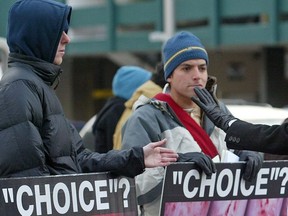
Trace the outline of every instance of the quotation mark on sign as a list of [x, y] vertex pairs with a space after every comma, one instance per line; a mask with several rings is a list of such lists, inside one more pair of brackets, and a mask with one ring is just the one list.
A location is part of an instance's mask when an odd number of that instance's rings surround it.
[[125, 178], [123, 178], [119, 180], [119, 182], [118, 183], [118, 179], [109, 179], [109, 189], [110, 193], [117, 192], [118, 190], [118, 188], [120, 188], [124, 190], [123, 193], [123, 204], [125, 208], [128, 207], [128, 202], [127, 198], [130, 191], [130, 185], [129, 181]]
[[271, 170], [270, 180], [277, 180], [279, 175], [280, 168], [278, 166], [277, 168], [273, 167]]
[[173, 174], [173, 183], [174, 185], [179, 184], [179, 186], [182, 182], [183, 175], [183, 171], [174, 171]]
[[12, 204], [14, 202], [13, 189], [13, 188], [3, 188], [2, 191], [5, 202], [6, 203], [10, 202], [9, 201], [9, 197]]

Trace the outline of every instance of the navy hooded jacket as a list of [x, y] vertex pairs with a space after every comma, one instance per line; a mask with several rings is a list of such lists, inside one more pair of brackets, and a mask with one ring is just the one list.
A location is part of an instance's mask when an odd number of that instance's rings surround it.
[[67, 32], [70, 19], [71, 7], [52, 0], [22, 0], [15, 3], [9, 11], [8, 32], [7, 39], [11, 54], [8, 61], [8, 69], [4, 74], [0, 82], [0, 177], [16, 177], [82, 173], [83, 172], [94, 172], [111, 171], [119, 175], [134, 176], [143, 172], [144, 166], [143, 152], [142, 148], [134, 148], [130, 150], [118, 152], [112, 151], [106, 154], [92, 152], [84, 148], [81, 138], [77, 131], [64, 116], [62, 107], [52, 87], [53, 83], [61, 73], [61, 68], [53, 63], [59, 42], [63, 31]]

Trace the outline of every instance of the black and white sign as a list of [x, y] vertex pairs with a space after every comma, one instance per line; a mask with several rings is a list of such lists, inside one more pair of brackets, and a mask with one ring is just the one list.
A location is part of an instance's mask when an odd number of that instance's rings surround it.
[[107, 215], [137, 215], [137, 208], [135, 196], [135, 184], [134, 179], [125, 177], [111, 178], [108, 173], [96, 173], [94, 174], [66, 175], [61, 176], [47, 177], [22, 178], [0, 179], [0, 215], [11, 216], [23, 215], [27, 216], [32, 215], [67, 215], [71, 216], [76, 215]]
[[264, 162], [263, 166], [259, 172], [257, 178], [252, 182], [248, 182], [243, 180], [242, 176], [245, 163], [216, 163], [217, 172], [210, 177], [208, 177], [200, 172], [198, 168], [192, 163], [176, 163], [167, 167], [164, 182], [162, 201], [161, 214], [166, 216], [181, 215], [195, 215], [200, 216], [210, 215], [216, 216], [231, 215], [235, 216], [242, 215], [269, 215], [282, 216], [287, 215], [288, 183], [288, 161], [275, 161], [271, 162]]

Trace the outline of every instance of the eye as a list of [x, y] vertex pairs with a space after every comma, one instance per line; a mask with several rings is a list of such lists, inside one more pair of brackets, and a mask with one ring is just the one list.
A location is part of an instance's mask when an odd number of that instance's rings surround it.
[[185, 72], [189, 72], [191, 70], [191, 66], [187, 65], [188, 66], [185, 66], [181, 69]]
[[200, 65], [199, 67], [199, 71], [203, 72], [207, 71], [207, 66], [205, 65]]

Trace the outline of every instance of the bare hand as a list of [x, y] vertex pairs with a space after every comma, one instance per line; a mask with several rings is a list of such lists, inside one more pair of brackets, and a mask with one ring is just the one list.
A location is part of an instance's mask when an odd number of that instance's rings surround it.
[[167, 140], [165, 139], [162, 140], [157, 142], [150, 143], [143, 147], [144, 155], [144, 159], [145, 167], [147, 168], [151, 168], [159, 166], [166, 166], [172, 163], [177, 161], [178, 155], [175, 151], [163, 147], [159, 147], [165, 144]]

